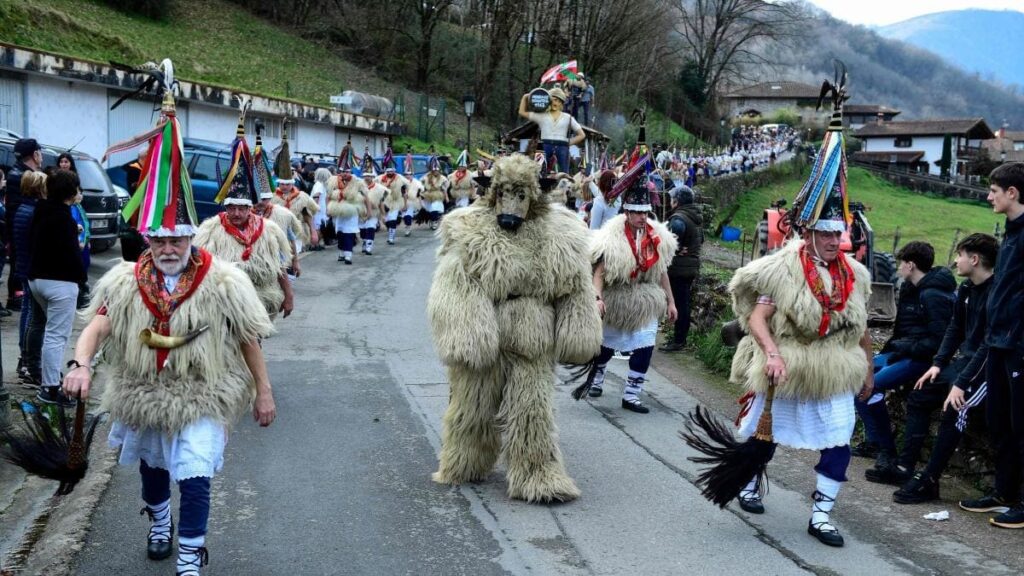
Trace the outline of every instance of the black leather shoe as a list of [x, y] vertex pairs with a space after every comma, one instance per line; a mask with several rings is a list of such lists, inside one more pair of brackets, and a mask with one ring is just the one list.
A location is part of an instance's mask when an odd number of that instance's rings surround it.
[[927, 477], [922, 473], [917, 473], [898, 490], [893, 493], [893, 501], [900, 504], [918, 504], [933, 501], [939, 499], [939, 488], [938, 483]]
[[895, 465], [883, 466], [878, 467], [865, 470], [865, 479], [870, 482], [900, 486], [909, 480], [912, 476], [912, 471], [901, 468]]
[[[150, 532], [147, 536], [147, 557], [151, 560], [163, 560], [170, 557], [173, 549], [172, 544], [174, 529], [173, 519], [171, 519], [170, 527], [165, 532], [162, 527], [158, 528], [151, 524]], [[147, 505], [140, 510], [140, 515], [148, 515], [151, 523], [154, 521], [154, 515]]]
[[591, 387], [588, 391], [588, 396], [592, 398], [596, 398], [602, 396], [603, 392], [603, 388], [597, 387]]
[[147, 547], [147, 557], [151, 560], [159, 561], [160, 560], [164, 560], [170, 557], [172, 553], [172, 542], [167, 540], [149, 540]]
[[745, 499], [742, 495], [737, 497], [737, 500], [741, 509], [752, 514], [764, 514], [765, 510], [761, 497], [756, 496]]
[[658, 348], [663, 352], [675, 352], [683, 350], [686, 346], [685, 343], [671, 342], [672, 343], [667, 343]]
[[819, 527], [817, 527], [809, 521], [807, 532], [816, 538], [822, 543], [834, 547], [844, 547], [844, 540], [840, 533], [836, 530], [823, 530]]
[[637, 400], [629, 401], [623, 398], [622, 402], [622, 406], [624, 409], [638, 413], [645, 414], [649, 413], [649, 408], [642, 404], [641, 400]]

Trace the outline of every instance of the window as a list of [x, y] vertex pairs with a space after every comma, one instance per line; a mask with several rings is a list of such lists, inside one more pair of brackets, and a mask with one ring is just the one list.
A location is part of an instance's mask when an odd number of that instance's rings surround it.
[[1015, 141], [1013, 145], [1013, 150], [1016, 151], [1024, 151], [1024, 141], [1020, 141], [1020, 142]]
[[[210, 181], [219, 182], [216, 157], [197, 153], [194, 167], [190, 175], [192, 179]], [[222, 163], [221, 168], [226, 169], [228, 166]]]
[[[263, 138], [280, 139], [282, 124], [280, 119], [260, 117], [261, 122], [263, 126], [262, 134]], [[246, 134], [254, 136], [256, 135], [255, 121], [258, 117], [251, 115], [247, 115], [245, 119], [245, 128]]]
[[908, 136], [897, 136], [894, 140], [894, 147], [899, 148], [908, 148], [912, 146], [912, 137]]

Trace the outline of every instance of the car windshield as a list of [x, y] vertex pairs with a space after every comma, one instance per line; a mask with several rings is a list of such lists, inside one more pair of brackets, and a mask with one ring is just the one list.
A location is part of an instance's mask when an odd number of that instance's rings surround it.
[[108, 176], [97, 161], [90, 159], [82, 159], [76, 159], [76, 166], [80, 180], [80, 186], [82, 190], [88, 190], [102, 192], [107, 192], [111, 190], [111, 184]]

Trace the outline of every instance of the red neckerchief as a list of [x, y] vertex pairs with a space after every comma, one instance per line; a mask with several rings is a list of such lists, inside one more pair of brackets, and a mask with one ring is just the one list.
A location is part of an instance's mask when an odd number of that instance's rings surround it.
[[263, 218], [269, 218], [273, 210], [273, 204], [267, 203], [264, 207], [263, 203], [259, 203], [252, 207], [252, 212], [257, 215]]
[[231, 224], [225, 212], [219, 214], [220, 221], [226, 232], [237, 240], [244, 248], [242, 255], [242, 260], [247, 261], [251, 256], [253, 247], [262, 234], [264, 229], [264, 218], [250, 212], [248, 221], [244, 229], [240, 229]]
[[[165, 336], [170, 336], [170, 319], [175, 310], [194, 293], [205, 277], [212, 265], [212, 254], [200, 248], [193, 247], [189, 260], [176, 285], [173, 293], [168, 294], [165, 288], [163, 274], [156, 268], [151, 250], [144, 251], [135, 265], [135, 276], [140, 294], [144, 303], [155, 319], [151, 330]], [[157, 373], [161, 371], [165, 364], [169, 350], [162, 348], [156, 348]]]
[[352, 180], [353, 176], [351, 173], [343, 173], [339, 178], [342, 188], [348, 184]]
[[854, 276], [844, 254], [840, 251], [835, 261], [828, 263], [828, 269], [832, 282], [831, 294], [826, 292], [824, 283], [817, 266], [808, 251], [806, 245], [801, 248], [799, 253], [805, 278], [815, 298], [822, 307], [822, 316], [819, 326], [819, 337], [824, 337], [828, 332], [831, 312], [838, 312], [843, 310], [849, 297], [853, 290]]
[[640, 273], [645, 272], [651, 268], [659, 260], [658, 247], [660, 244], [660, 237], [655, 234], [653, 228], [650, 224], [645, 222], [645, 231], [639, 247], [637, 246], [635, 236], [628, 223], [625, 226], [625, 233], [636, 262], [636, 266], [631, 273], [630, 278], [635, 279]]
[[275, 194], [282, 199], [285, 203], [285, 207], [290, 209], [291, 204], [299, 195], [299, 190], [293, 187], [292, 191], [286, 198], [280, 188], [275, 190]]
[[368, 190], [372, 190], [376, 185], [376, 181], [375, 180], [371, 180], [370, 183], [367, 184], [367, 188]]
[[386, 174], [382, 178], [382, 182], [386, 187], [390, 187], [391, 183], [394, 181], [397, 174]]
[[455, 171], [454, 175], [456, 183], [460, 182], [469, 172], [463, 168], [459, 168]]

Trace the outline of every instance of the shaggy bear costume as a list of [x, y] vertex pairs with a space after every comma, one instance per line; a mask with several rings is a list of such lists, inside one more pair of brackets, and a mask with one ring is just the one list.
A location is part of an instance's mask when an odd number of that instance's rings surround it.
[[486, 197], [472, 206], [452, 212], [441, 225], [437, 267], [427, 304], [436, 348], [447, 367], [450, 385], [450, 403], [444, 418], [440, 468], [432, 477], [439, 483], [456, 484], [485, 479], [501, 452], [507, 465], [508, 496], [532, 502], [567, 501], [577, 497], [580, 491], [565, 471], [557, 439], [552, 402], [555, 362], [585, 363], [595, 355], [601, 343], [601, 321], [596, 308], [587, 249], [587, 230], [569, 211], [551, 205], [538, 184], [538, 166], [524, 156], [517, 155], [497, 161]]

